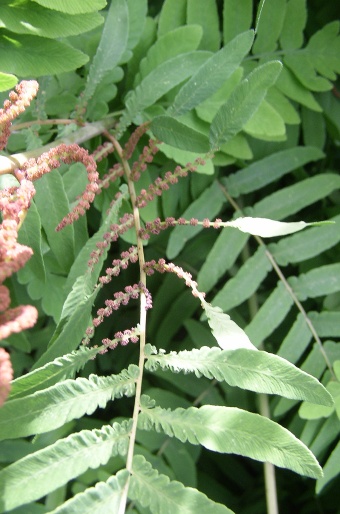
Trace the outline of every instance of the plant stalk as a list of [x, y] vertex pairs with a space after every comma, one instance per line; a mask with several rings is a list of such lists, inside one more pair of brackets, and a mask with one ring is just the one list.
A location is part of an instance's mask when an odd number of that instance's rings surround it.
[[[135, 401], [132, 419], [132, 427], [130, 435], [126, 464], [126, 469], [132, 474], [132, 467], [139, 410], [140, 412], [140, 403], [145, 356], [146, 332], [146, 298], [145, 294], [142, 290], [140, 293], [140, 334], [139, 371], [139, 376], [136, 385]], [[131, 170], [128, 162], [124, 157], [122, 148], [118, 142], [108, 131], [103, 131], [104, 135], [112, 142], [122, 163], [127, 180], [129, 192], [133, 208], [133, 212], [135, 228], [137, 240], [137, 247], [140, 270], [140, 281], [146, 288], [146, 274], [144, 270], [145, 262], [144, 251], [142, 241], [139, 235], [141, 226], [139, 210], [136, 204], [137, 195], [135, 190], [134, 183], [131, 179]], [[118, 514], [124, 514], [126, 508], [126, 504], [129, 485], [129, 479], [124, 488], [119, 509]]]

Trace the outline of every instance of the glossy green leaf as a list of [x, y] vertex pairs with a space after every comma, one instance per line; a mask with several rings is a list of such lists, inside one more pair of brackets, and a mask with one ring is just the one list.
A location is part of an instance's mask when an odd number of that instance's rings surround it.
[[193, 152], [202, 153], [207, 153], [209, 150], [209, 140], [205, 135], [197, 131], [175, 119], [168, 116], [158, 116], [152, 120], [151, 127], [152, 132], [159, 140], [177, 148]]
[[131, 500], [137, 501], [144, 507], [150, 507], [152, 513], [159, 513], [186, 514], [193, 514], [197, 513], [199, 509], [206, 514], [234, 514], [231, 510], [224, 506], [211, 500], [204, 494], [193, 488], [186, 487], [181, 483], [177, 481], [170, 481], [169, 477], [152, 468], [151, 464], [141, 455], [134, 455], [133, 468], [128, 495]]
[[73, 0], [70, 2], [67, 0], [31, 0], [45, 7], [59, 11], [71, 14], [77, 14], [91, 12], [96, 11], [102, 9], [106, 6], [106, 0]]
[[251, 27], [253, 15], [253, 9], [252, 0], [244, 0], [241, 2], [238, 0], [224, 0], [223, 7], [223, 39], [225, 45], [240, 33], [247, 30]]
[[234, 350], [240, 348], [256, 349], [246, 334], [235, 322], [231, 320], [230, 316], [226, 314], [218, 307], [214, 307], [206, 302], [202, 305], [207, 316], [209, 325], [212, 331], [212, 333], [220, 347], [225, 350]]
[[244, 411], [237, 408], [207, 405], [199, 408], [177, 409], [173, 411], [152, 406], [150, 401], [145, 405], [144, 400], [138, 422], [140, 428], [147, 429], [153, 428], [158, 432], [163, 432], [172, 437], [176, 437], [183, 442], [188, 441], [192, 444], [200, 444], [212, 451], [242, 455], [260, 461], [268, 461], [279, 467], [283, 467], [309, 477], [318, 478], [322, 477], [322, 470], [314, 456], [306, 446], [287, 430], [269, 419], [256, 414]]
[[287, 361], [273, 354], [246, 348], [240, 348], [232, 350], [221, 350], [217, 348], [209, 348], [203, 347], [189, 351], [185, 350], [177, 353], [172, 351], [168, 354], [163, 353], [147, 355], [146, 369], [153, 372], [160, 368], [164, 370], [170, 370], [175, 373], [181, 371], [185, 373], [192, 372], [199, 378], [203, 375], [207, 378], [226, 382], [230, 385], [239, 387], [261, 393], [277, 394], [284, 397], [305, 400], [323, 405], [333, 406], [333, 398], [322, 385], [313, 377], [303, 372]]
[[[194, 201], [182, 215], [183, 218], [187, 219], [196, 218], [202, 220], [205, 218], [213, 219], [217, 215], [224, 203], [225, 199], [222, 191], [217, 182], [213, 182], [209, 189], [206, 189], [198, 199]], [[167, 255], [169, 259], [172, 259], [178, 255], [184, 247], [186, 243], [202, 230], [202, 227], [198, 226], [176, 226], [170, 236], [167, 249]]]
[[239, 35], [218, 52], [214, 53], [178, 92], [173, 103], [167, 111], [168, 114], [175, 117], [183, 115], [214, 94], [238, 67], [242, 60], [249, 51], [253, 41], [254, 35], [252, 30]]
[[92, 30], [103, 22], [102, 16], [98, 13], [79, 13], [76, 15], [67, 14], [35, 5], [33, 11], [30, 3], [21, 3], [14, 4], [9, 0], [3, 0], [1, 8], [1, 14], [0, 27], [5, 28], [15, 33], [24, 34], [29, 34], [53, 39], [58, 38], [71, 36]]
[[[49, 446], [33, 453], [8, 466], [0, 472], [0, 512], [2, 513], [40, 498], [68, 482], [83, 473], [90, 468], [96, 468], [106, 463], [112, 455], [126, 455], [129, 439], [128, 435], [130, 428], [128, 423], [122, 424], [114, 423], [112, 427], [107, 425], [100, 429], [85, 430], [69, 435], [66, 439], [61, 439]], [[18, 496], [18, 487], [22, 492]], [[31, 488], [32, 480], [35, 485]]]
[[135, 388], [135, 384], [139, 371], [137, 366], [131, 364], [128, 370], [124, 370], [119, 374], [106, 377], [100, 377], [92, 374], [89, 379], [81, 378], [74, 380], [66, 380], [50, 387], [45, 390], [39, 391], [27, 396], [6, 402], [0, 411], [0, 440], [24, 437], [35, 434], [40, 434], [57, 428], [71, 420], [79, 418], [86, 414], [91, 414], [99, 407], [103, 408], [110, 400], [124, 396], [133, 396]]
[[3, 30], [0, 39], [0, 67], [3, 72], [19, 75], [21, 77], [39, 77], [43, 75], [54, 75], [71, 71], [82, 66], [88, 61], [88, 57], [82, 52], [60, 41], [30, 35], [12, 34]]
[[93, 59], [89, 71], [83, 98], [84, 102], [88, 101], [94, 94], [97, 87], [106, 74], [114, 68], [118, 63], [123, 53], [126, 48], [128, 35], [128, 9], [125, 0], [112, 0], [106, 19], [104, 27], [96, 54]]
[[17, 77], [13, 75], [5, 73], [0, 72], [0, 92], [8, 90], [14, 88], [18, 81]]
[[241, 130], [258, 108], [265, 96], [267, 89], [275, 83], [280, 73], [282, 66], [278, 61], [270, 62], [258, 67], [244, 80], [238, 85], [231, 95], [228, 100], [220, 109], [213, 120], [210, 131], [210, 143], [213, 150], [217, 149]]

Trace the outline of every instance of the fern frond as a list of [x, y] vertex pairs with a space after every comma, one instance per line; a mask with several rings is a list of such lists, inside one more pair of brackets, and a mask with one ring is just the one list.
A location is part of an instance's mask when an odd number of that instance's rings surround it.
[[138, 422], [139, 428], [147, 430], [153, 429], [179, 439], [183, 442], [187, 441], [193, 444], [200, 444], [209, 450], [225, 453], [232, 453], [245, 456], [262, 462], [267, 461], [279, 467], [283, 467], [309, 477], [318, 478], [322, 477], [322, 470], [314, 456], [306, 446], [287, 430], [276, 423], [265, 417], [236, 408], [206, 405], [199, 408], [191, 407], [187, 409], [180, 408], [173, 410], [156, 407], [150, 398], [143, 396], [141, 411]]
[[75, 374], [91, 359], [97, 355], [99, 348], [91, 348], [81, 347], [76, 351], [68, 354], [56, 359], [42, 367], [28, 373], [16, 379], [11, 383], [10, 400], [16, 399], [33, 393], [39, 390], [47, 388], [66, 379], [74, 378]]
[[133, 467], [128, 494], [129, 498], [139, 503], [144, 507], [149, 507], [153, 514], [195, 514], [199, 512], [206, 514], [234, 514], [231, 510], [224, 506], [211, 500], [204, 494], [193, 488], [186, 487], [181, 483], [176, 481], [172, 481], [165, 475], [161, 474], [156, 470], [152, 468], [151, 464], [140, 455], [135, 455], [133, 462]]
[[[53, 444], [27, 456], [0, 471], [0, 513], [28, 503], [34, 501], [56, 489], [90, 468], [96, 468], [106, 463], [113, 455], [125, 455], [127, 451], [131, 423], [123, 422], [122, 424], [114, 423], [112, 427], [108, 425], [101, 429], [87, 430], [72, 434], [64, 439], [59, 440]], [[18, 496], [18, 488], [22, 492]]]
[[111, 512], [117, 513], [121, 502], [122, 494], [128, 480], [129, 474], [127, 470], [121, 470], [116, 475], [111, 477], [105, 482], [98, 482], [95, 487], [88, 488], [83, 492], [78, 494], [59, 507], [58, 507], [48, 514], [107, 514]]
[[230, 385], [239, 387], [261, 393], [277, 394], [288, 398], [304, 400], [308, 397], [310, 402], [329, 406], [333, 405], [332, 397], [322, 385], [314, 378], [280, 357], [266, 352], [242, 348], [234, 350], [221, 350], [217, 348], [204, 347], [190, 351], [172, 352], [168, 354], [160, 353], [156, 355], [149, 355], [145, 367], [150, 371], [155, 371], [160, 368], [164, 370], [179, 371], [195, 373], [197, 377], [205, 376], [207, 378], [226, 382]]
[[109, 400], [122, 397], [123, 395], [132, 396], [135, 390], [135, 383], [139, 373], [139, 368], [131, 364], [127, 370], [123, 370], [120, 374], [107, 377], [100, 377], [92, 374], [89, 379], [81, 378], [74, 380], [70, 379], [52, 386], [45, 390], [36, 392], [30, 395], [7, 402], [0, 411], [0, 440], [27, 436], [46, 432], [54, 429], [73, 419], [79, 418], [85, 414], [91, 414], [99, 407], [103, 408]]

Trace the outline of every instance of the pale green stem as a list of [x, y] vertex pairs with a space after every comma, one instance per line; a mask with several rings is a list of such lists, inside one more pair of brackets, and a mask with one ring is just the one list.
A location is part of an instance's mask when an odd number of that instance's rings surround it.
[[[126, 463], [126, 468], [131, 474], [138, 419], [138, 415], [140, 410], [140, 403], [145, 356], [146, 332], [146, 297], [142, 290], [140, 296], [140, 320], [139, 324], [140, 332], [139, 374], [136, 386], [135, 400], [132, 421], [132, 427], [129, 440], [129, 444]], [[137, 247], [140, 270], [140, 281], [146, 288], [146, 275], [144, 270], [145, 262], [144, 251], [142, 241], [139, 236], [141, 228], [139, 210], [136, 206], [136, 193], [133, 181], [131, 179], [131, 172], [130, 167], [123, 155], [123, 150], [117, 140], [108, 132], [104, 131], [105, 136], [112, 142], [122, 163], [126, 176], [128, 184], [129, 192], [133, 208], [134, 221], [137, 240]], [[129, 485], [129, 479], [123, 491], [120, 506], [117, 514], [124, 514], [126, 508], [126, 504]]]
[[[267, 514], [279, 514], [276, 481], [275, 468], [273, 464], [269, 462], [264, 462], [263, 467], [264, 472], [265, 494], [266, 498]], [[268, 395], [264, 394], [258, 394], [259, 405], [258, 406], [260, 414], [265, 417], [270, 418], [270, 408]], [[254, 318], [258, 310], [257, 294], [253, 294], [248, 300], [248, 306], [251, 319]], [[242, 251], [243, 260], [247, 261], [250, 256], [248, 244], [246, 244]]]

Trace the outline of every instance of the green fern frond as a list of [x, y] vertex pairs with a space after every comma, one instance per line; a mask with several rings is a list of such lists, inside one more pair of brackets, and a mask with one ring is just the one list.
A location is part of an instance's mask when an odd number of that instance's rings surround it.
[[19, 399], [8, 401], [0, 411], [0, 439], [23, 437], [46, 432], [54, 429], [73, 419], [79, 418], [85, 414], [91, 414], [99, 407], [103, 408], [109, 400], [125, 396], [133, 396], [135, 389], [135, 383], [139, 373], [139, 368], [131, 364], [127, 370], [123, 370], [120, 374], [107, 377], [100, 377], [92, 374], [89, 379], [81, 378], [74, 380], [70, 379], [50, 387]]
[[[59, 440], [53, 444], [27, 456], [0, 471], [0, 513], [4, 512], [38, 499], [70, 481], [90, 468], [96, 468], [106, 463], [113, 455], [126, 455], [128, 446], [129, 434], [131, 427], [131, 422], [123, 422], [122, 424], [114, 423], [112, 427], [108, 425], [100, 429], [86, 430], [72, 434], [64, 439]], [[16, 493], [20, 487], [21, 495]], [[35, 487], [31, 486], [33, 481]]]
[[142, 397], [142, 407], [138, 422], [139, 429], [148, 430], [153, 429], [159, 432], [163, 432], [169, 436], [178, 438], [182, 442], [188, 441], [192, 444], [200, 444], [210, 450], [225, 453], [233, 453], [261, 461], [268, 461], [279, 467], [290, 469], [302, 475], [317, 478], [322, 477], [322, 469], [309, 449], [290, 432], [271, 420], [262, 416], [235, 408], [206, 405], [199, 408], [191, 407], [187, 409], [180, 408], [173, 410], [155, 407], [149, 397]]
[[144, 507], [149, 507], [153, 514], [195, 514], [199, 512], [206, 514], [234, 514], [231, 510], [224, 506], [211, 500], [204, 494], [193, 488], [183, 486], [182, 482], [170, 481], [166, 475], [160, 474], [140, 455], [135, 455], [133, 462], [133, 467], [129, 490], [128, 494], [129, 498], [139, 503]]
[[190, 351], [172, 352], [166, 354], [162, 352], [156, 355], [149, 355], [145, 367], [150, 371], [155, 371], [160, 368], [174, 372], [194, 373], [198, 377], [204, 376], [208, 378], [226, 382], [230, 385], [262, 393], [277, 394], [289, 398], [304, 400], [308, 397], [310, 402], [319, 403], [323, 405], [333, 405], [332, 397], [322, 385], [313, 377], [303, 372], [287, 361], [270, 353], [242, 348], [228, 351], [217, 348], [204, 347]]

